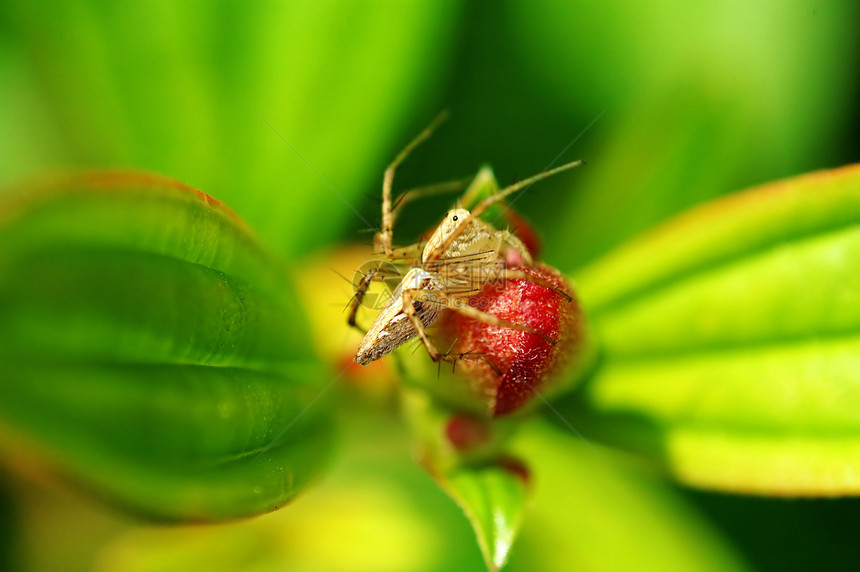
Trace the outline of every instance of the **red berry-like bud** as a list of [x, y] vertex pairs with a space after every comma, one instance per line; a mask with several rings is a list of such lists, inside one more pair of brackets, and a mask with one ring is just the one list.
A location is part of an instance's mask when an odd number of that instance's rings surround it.
[[454, 343], [451, 353], [464, 355], [457, 365], [458, 371], [472, 380], [490, 401], [493, 416], [511, 413], [575, 381], [576, 374], [582, 370], [590, 356], [588, 332], [582, 312], [570, 286], [560, 273], [545, 265], [517, 268], [532, 279], [508, 279], [501, 287], [497, 284], [488, 284], [480, 295], [469, 300], [470, 305], [507, 322], [526, 325], [544, 334], [546, 338], [536, 333], [487, 323], [456, 312], [449, 312], [443, 331]]
[[456, 450], [461, 451], [467, 451], [488, 443], [492, 436], [491, 429], [488, 425], [488, 421], [464, 415], [456, 415], [451, 417], [445, 426], [445, 431], [447, 439]]

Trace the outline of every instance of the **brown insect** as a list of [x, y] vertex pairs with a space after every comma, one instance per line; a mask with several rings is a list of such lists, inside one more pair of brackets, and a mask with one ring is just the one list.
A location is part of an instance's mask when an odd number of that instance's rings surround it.
[[[398, 155], [386, 170], [383, 181], [382, 228], [375, 237], [376, 252], [393, 263], [411, 267], [400, 282], [364, 337], [354, 358], [355, 363], [366, 365], [384, 356], [418, 335], [433, 361], [456, 361], [468, 356], [464, 354], [451, 355], [440, 352], [427, 335], [427, 330], [447, 309], [493, 326], [522, 330], [539, 335], [553, 346], [556, 341], [528, 325], [509, 322], [470, 305], [469, 300], [482, 292], [487, 283], [497, 282], [500, 286], [508, 279], [522, 279], [538, 283], [570, 301], [570, 296], [552, 285], [520, 269], [507, 267], [505, 262], [512, 251], [525, 267], [533, 264], [531, 254], [519, 238], [507, 230], [499, 230], [480, 218], [492, 205], [502, 202], [510, 195], [538, 181], [583, 164], [577, 161], [546, 171], [502, 189], [483, 199], [470, 211], [463, 208], [461, 203], [448, 212], [427, 241], [396, 249], [392, 245], [394, 223], [406, 203], [422, 195], [457, 188], [458, 183], [449, 183], [405, 192], [392, 204], [392, 187], [395, 171], [413, 149], [426, 140], [445, 118], [443, 113]], [[385, 272], [372, 268], [361, 278], [350, 306], [348, 323], [355, 328], [357, 311], [372, 282], [385, 279]]]

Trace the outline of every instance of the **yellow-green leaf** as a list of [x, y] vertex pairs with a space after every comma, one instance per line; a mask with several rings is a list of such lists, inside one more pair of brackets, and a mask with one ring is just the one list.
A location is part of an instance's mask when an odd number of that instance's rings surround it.
[[586, 389], [584, 402], [613, 439], [640, 447], [664, 460], [669, 469], [686, 483], [726, 490], [785, 495], [836, 495], [860, 493], [860, 462], [854, 453], [860, 442], [860, 417], [855, 406], [860, 395], [860, 171], [856, 166], [803, 176], [740, 193], [693, 210], [619, 249], [578, 275], [579, 290], [603, 344], [603, 365]]
[[[532, 469], [534, 488], [534, 500], [521, 536], [513, 550], [507, 571], [538, 569], [547, 571], [672, 570], [726, 571], [747, 569], [744, 563], [728, 542], [690, 505], [662, 479], [630, 461], [629, 457], [616, 455], [607, 450], [586, 445], [565, 426], [555, 431], [539, 422], [529, 426], [515, 441], [515, 451], [528, 460]], [[581, 426], [580, 420], [570, 419], [575, 425]]]

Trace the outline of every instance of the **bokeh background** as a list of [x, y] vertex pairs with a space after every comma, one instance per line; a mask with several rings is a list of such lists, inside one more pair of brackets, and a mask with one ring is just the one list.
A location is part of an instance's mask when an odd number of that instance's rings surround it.
[[[450, 121], [403, 166], [396, 184], [400, 188], [463, 177], [490, 163], [502, 183], [512, 182], [564, 161], [585, 158], [588, 166], [533, 187], [515, 203], [541, 232], [547, 262], [569, 272], [661, 220], [709, 198], [756, 184], [860, 160], [859, 8], [852, 2], [802, 0], [746, 2], [551, 1], [457, 2], [452, 0], [247, 2], [6, 0], [0, 6], [0, 188], [68, 169], [118, 167], [160, 172], [199, 188], [231, 205], [297, 272], [343, 243], [369, 242], [368, 224], [378, 224], [380, 177], [388, 161], [442, 108], [453, 112]], [[229, 526], [152, 529], [29, 471], [27, 463], [12, 458], [0, 483], [0, 562], [31, 570], [98, 569], [357, 569], [380, 570], [482, 568], [470, 527], [460, 512], [412, 462], [394, 413], [376, 400], [347, 414], [341, 455], [321, 485], [280, 513]], [[860, 526], [860, 502], [853, 500], [803, 501], [736, 497], [684, 490], [634, 467], [620, 476], [574, 445], [537, 438], [545, 449], [545, 491], [511, 558], [511, 569], [579, 569], [748, 566], [759, 569], [852, 569], [860, 557], [854, 538]], [[450, 199], [441, 198], [413, 211], [398, 231], [404, 241], [428, 227]], [[554, 503], [565, 511], [543, 511]]]

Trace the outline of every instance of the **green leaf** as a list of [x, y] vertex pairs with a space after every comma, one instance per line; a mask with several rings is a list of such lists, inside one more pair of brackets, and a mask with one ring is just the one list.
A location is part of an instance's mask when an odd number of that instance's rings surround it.
[[[676, 491], [657, 475], [631, 462], [629, 456], [614, 455], [610, 450], [588, 446], [566, 427], [554, 430], [545, 423], [529, 424], [514, 441], [514, 452], [528, 460], [534, 479], [534, 496], [527, 523], [512, 553], [507, 570], [590, 571], [659, 569], [664, 570], [740, 570], [746, 568], [728, 542]], [[579, 427], [580, 420], [570, 418]]]
[[[38, 571], [53, 572], [69, 570], [71, 560], [77, 569], [96, 569], [100, 566], [130, 572], [184, 572], [195, 569], [219, 572], [242, 570], [353, 571], [371, 572], [405, 570], [423, 572], [447, 570], [476, 571], [486, 570], [471, 529], [459, 508], [420, 470], [405, 452], [408, 445], [401, 421], [377, 408], [363, 408], [348, 417], [350, 431], [339, 437], [340, 450], [326, 478], [298, 499], [289, 509], [215, 526], [128, 526], [127, 518], [94, 538], [91, 530], [79, 525], [94, 510], [77, 498], [67, 499], [66, 491], [42, 487], [32, 493], [40, 514], [51, 526], [38, 526], [39, 521], [20, 523], [27, 538], [25, 561]], [[74, 524], [60, 542], [52, 532], [63, 524]], [[45, 551], [44, 544], [51, 543], [51, 551]], [[95, 513], [103, 522], [105, 513]]]
[[836, 495], [860, 493], [860, 428], [860, 418], [854, 405], [860, 397], [860, 170], [857, 166], [806, 175], [748, 191], [702, 206], [637, 239], [578, 275], [579, 292], [603, 343], [604, 363], [583, 396], [587, 410], [601, 414], [612, 438], [662, 457], [671, 471], [686, 483], [725, 490], [786, 495]]
[[282, 262], [268, 254], [234, 214], [206, 194], [171, 180], [139, 173], [98, 173], [65, 178], [8, 198], [0, 208], [0, 361], [4, 375], [0, 387], [0, 434], [8, 449], [31, 450], [94, 492], [147, 515], [170, 520], [216, 520], [272, 510], [293, 497], [322, 467], [328, 448], [329, 432], [325, 405], [316, 402], [327, 376], [310, 353], [305, 322], [295, 302]]
[[506, 562], [512, 546], [521, 526], [528, 498], [527, 483], [523, 475], [514, 468], [500, 464], [474, 468], [466, 468], [456, 471], [445, 479], [445, 487], [453, 498], [461, 505], [472, 524], [489, 570], [499, 570]]

